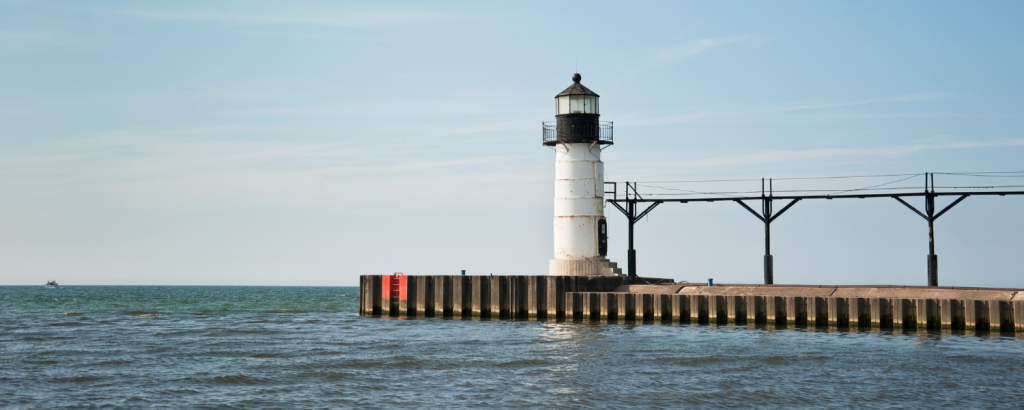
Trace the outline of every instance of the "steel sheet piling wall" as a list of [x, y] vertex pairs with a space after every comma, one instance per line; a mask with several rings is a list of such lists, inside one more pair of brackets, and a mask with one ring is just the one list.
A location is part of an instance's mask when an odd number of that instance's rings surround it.
[[542, 279], [547, 282], [545, 286], [546, 292], [545, 298], [546, 304], [546, 317], [549, 319], [564, 318], [564, 297], [560, 297], [565, 293], [564, 278], [556, 277], [546, 277]]
[[827, 327], [829, 323], [828, 308], [828, 302], [827, 298], [821, 297], [814, 297], [815, 326]]
[[400, 278], [399, 290], [400, 292], [398, 316], [416, 316], [416, 309], [415, 305], [416, 301], [416, 285], [415, 281], [409, 281], [409, 276], [402, 275]]
[[748, 324], [767, 324], [767, 305], [765, 297], [761, 296], [746, 296], [747, 308], [747, 320]]
[[433, 286], [434, 276], [415, 276], [411, 278], [416, 282], [416, 288], [415, 292], [416, 296], [416, 316], [421, 317], [434, 316], [434, 295]]
[[382, 314], [382, 299], [381, 295], [382, 289], [382, 284], [383, 278], [380, 276], [376, 276], [371, 279], [370, 289], [371, 307], [374, 315], [378, 315]]
[[975, 321], [974, 325], [975, 329], [979, 329], [985, 331], [990, 331], [990, 313], [988, 301], [976, 300], [978, 301], [974, 301]]
[[463, 318], [464, 298], [469, 295], [464, 286], [465, 276], [452, 276], [452, 318]]
[[1014, 315], [1015, 331], [1018, 333], [1024, 333], [1024, 300], [1020, 301], [1013, 301], [1012, 304], [1014, 311]]
[[381, 308], [381, 316], [390, 316], [390, 276], [385, 276], [381, 278], [381, 289], [379, 293], [381, 294], [381, 300], [380, 304]]
[[547, 277], [535, 276], [529, 277], [529, 316], [540, 319], [547, 319], [547, 293], [546, 289], [547, 281]]
[[556, 319], [617, 322], [621, 321], [640, 322], [724, 325], [769, 325], [777, 327], [818, 327], [926, 330], [948, 329], [955, 331], [995, 332], [1024, 334], [1024, 300], [921, 299], [881, 297], [762, 296], [756, 295], [740, 296], [664, 293], [612, 293], [624, 280], [612, 277], [532, 276], [463, 276], [459, 275], [419, 276], [365, 275], [360, 278], [359, 312], [366, 316], [388, 316], [469, 318]]
[[787, 321], [796, 326], [801, 327], [806, 327], [808, 324], [808, 307], [807, 298], [803, 297], [786, 297], [787, 313]]
[[[624, 314], [624, 320], [631, 321], [635, 321], [637, 318], [636, 304], [635, 302], [637, 294], [629, 293], [627, 294], [622, 294], [622, 297], [620, 305], [625, 313]], [[641, 317], [642, 320], [642, 314]]]
[[571, 315], [567, 313], [566, 317], [569, 318], [570, 317], [575, 320], [579, 320], [583, 318], [583, 305], [584, 293], [573, 292], [575, 293], [567, 293], [567, 297], [572, 300], [567, 299], [567, 306], [572, 305], [572, 310]]
[[999, 331], [1010, 333], [1014, 332], [1015, 326], [1013, 312], [1013, 304], [1009, 301], [992, 301], [993, 304], [998, 304], [999, 322]]
[[708, 301], [708, 297], [705, 295], [692, 295], [690, 299], [691, 321], [697, 324], [709, 324]]
[[508, 293], [509, 285], [509, 278], [505, 276], [492, 276], [490, 279], [490, 294], [489, 298], [490, 304], [490, 317], [495, 318], [509, 318], [509, 297]]
[[549, 319], [564, 318], [567, 311], [571, 314], [572, 306], [567, 304], [566, 294], [577, 291], [608, 292], [623, 284], [623, 277], [584, 277], [443, 275], [439, 276], [377, 275], [365, 275], [360, 277], [359, 311], [365, 315], [440, 317], [469, 318], [473, 317], [494, 318], [528, 318]]
[[965, 313], [966, 315], [965, 303], [961, 300], [949, 300], [948, 302], [950, 307], [949, 322], [950, 328], [956, 330], [965, 330], [966, 326]]
[[656, 296], [659, 300], [659, 304], [658, 309], [660, 311], [661, 321], [664, 323], [670, 323], [679, 319], [673, 315], [671, 296], [670, 294], [661, 294]]
[[841, 328], [850, 328], [849, 303], [849, 298], [836, 297], [834, 298], [829, 298], [829, 311], [829, 325]]
[[435, 316], [448, 317], [452, 317], [453, 313], [453, 309], [452, 305], [453, 295], [452, 290], [453, 276], [434, 276], [435, 288]]
[[491, 278], [487, 276], [470, 276], [472, 293], [471, 296], [472, 311], [472, 316], [484, 318], [491, 318], [491, 304], [490, 300], [491, 292]]
[[588, 292], [588, 302], [585, 308], [587, 316], [591, 321], [597, 321], [601, 319], [601, 293], [592, 293]]
[[611, 305], [611, 301], [609, 301], [609, 296], [615, 294], [611, 293], [596, 293], [598, 297], [598, 310], [599, 318], [606, 321], [613, 322], [618, 319], [612, 313], [615, 309]]
[[675, 294], [671, 295], [673, 314], [678, 320], [681, 323], [690, 324], [691, 322], [690, 304], [688, 295], [681, 295]]
[[366, 306], [367, 296], [367, 292], [364, 290], [368, 288], [367, 281], [369, 280], [369, 276], [364, 275], [360, 277], [360, 282], [359, 289], [360, 287], [359, 300], [359, 313], [362, 315], [372, 314], [372, 312], [368, 312]]

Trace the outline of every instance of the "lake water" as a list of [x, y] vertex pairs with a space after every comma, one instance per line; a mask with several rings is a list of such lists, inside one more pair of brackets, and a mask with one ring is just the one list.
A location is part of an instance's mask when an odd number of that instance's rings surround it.
[[483, 321], [436, 319], [402, 320], [359, 317], [356, 287], [139, 287], [76, 286], [56, 288], [0, 286], [0, 407], [5, 408], [442, 408], [517, 408], [844, 407], [919, 407], [1019, 408], [1024, 405], [1024, 338], [998, 335], [797, 329], [746, 326], [648, 325], [520, 321]]

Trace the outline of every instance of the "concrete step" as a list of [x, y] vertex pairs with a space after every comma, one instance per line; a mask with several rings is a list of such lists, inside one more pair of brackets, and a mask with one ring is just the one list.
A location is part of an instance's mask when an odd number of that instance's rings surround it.
[[615, 262], [611, 262], [607, 257], [601, 257], [599, 260], [602, 266], [602, 272], [607, 275], [622, 275], [622, 269], [617, 266], [619, 265]]

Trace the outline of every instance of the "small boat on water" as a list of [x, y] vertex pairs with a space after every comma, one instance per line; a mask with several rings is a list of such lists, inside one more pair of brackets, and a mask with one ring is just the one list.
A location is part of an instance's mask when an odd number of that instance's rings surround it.
[[44, 287], [47, 288], [53, 289], [54, 288], [58, 288], [59, 286], [55, 280], [51, 280], [47, 282]]

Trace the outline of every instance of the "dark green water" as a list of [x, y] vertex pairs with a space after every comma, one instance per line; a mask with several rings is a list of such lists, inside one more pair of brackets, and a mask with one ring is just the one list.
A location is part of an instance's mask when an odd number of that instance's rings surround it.
[[68, 287], [53, 289], [34, 287], [0, 287], [0, 408], [467, 408], [490, 407], [504, 408], [857, 407], [916, 407], [1021, 408], [1024, 396], [1024, 339], [1016, 337], [870, 331], [830, 331], [734, 326], [644, 325], [513, 321], [401, 320], [358, 317], [357, 288], [344, 287]]

